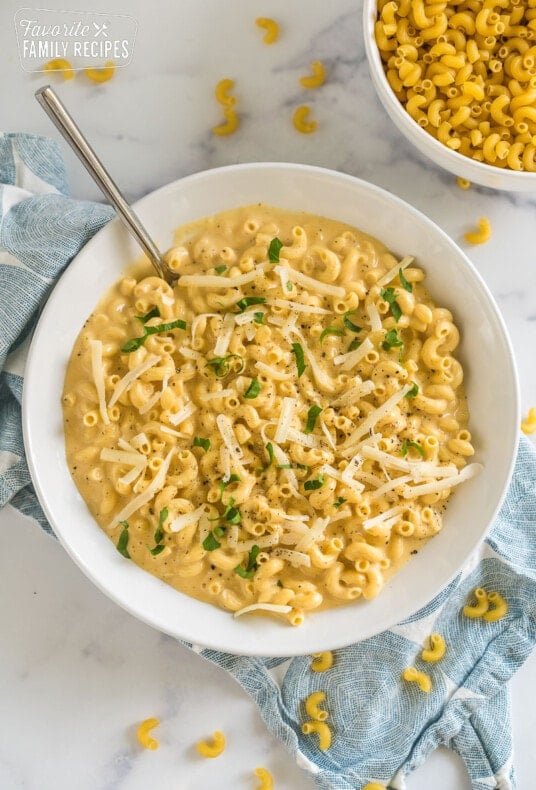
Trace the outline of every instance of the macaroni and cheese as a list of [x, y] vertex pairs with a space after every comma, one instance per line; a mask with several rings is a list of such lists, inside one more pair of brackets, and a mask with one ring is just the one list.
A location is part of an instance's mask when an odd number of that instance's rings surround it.
[[[388, 578], [442, 526], [442, 513], [453, 488], [478, 472], [481, 465], [468, 462], [474, 451], [468, 427], [462, 367], [455, 355], [460, 336], [450, 310], [437, 306], [424, 287], [425, 272], [411, 256], [399, 260], [377, 241], [338, 221], [258, 205], [226, 212], [181, 228], [166, 261], [180, 276], [174, 287], [153, 275], [125, 276], [111, 288], [86, 322], [76, 342], [67, 368], [63, 400], [67, 457], [72, 476], [93, 515], [123, 555], [181, 591], [240, 615], [250, 612], [275, 614], [298, 626], [310, 611], [377, 595]], [[327, 652], [311, 667], [318, 672], [329, 668], [332, 659]]]

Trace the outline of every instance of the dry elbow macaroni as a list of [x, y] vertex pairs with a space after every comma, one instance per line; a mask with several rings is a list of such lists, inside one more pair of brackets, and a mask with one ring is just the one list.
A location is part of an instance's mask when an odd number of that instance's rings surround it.
[[137, 729], [137, 737], [140, 744], [145, 748], [151, 750], [156, 750], [159, 746], [159, 742], [148, 734], [151, 730], [160, 724], [159, 719], [155, 718], [149, 718], [140, 723]]
[[43, 72], [59, 72], [65, 80], [70, 80], [74, 78], [75, 73], [71, 63], [67, 59], [61, 58], [55, 58], [43, 65]]
[[311, 670], [319, 673], [324, 672], [332, 668], [333, 662], [333, 655], [332, 651], [325, 651], [321, 653], [313, 654], [313, 660], [311, 663]]
[[262, 767], [257, 767], [254, 771], [255, 776], [260, 780], [260, 784], [257, 785], [256, 790], [273, 790], [274, 785], [273, 782], [273, 777], [271, 773], [266, 769]]
[[293, 124], [297, 131], [304, 134], [310, 134], [316, 131], [318, 124], [316, 120], [309, 120], [310, 112], [310, 107], [306, 105], [301, 105], [296, 108], [292, 116]]
[[478, 220], [478, 230], [465, 233], [464, 237], [467, 242], [477, 245], [485, 243], [491, 238], [491, 225], [488, 219], [483, 217]]
[[311, 74], [300, 78], [299, 82], [302, 87], [309, 89], [314, 89], [323, 85], [325, 81], [325, 69], [323, 63], [320, 61], [313, 61], [311, 64]]
[[308, 696], [305, 702], [305, 709], [310, 718], [319, 721], [325, 721], [328, 717], [328, 712], [318, 707], [324, 701], [326, 696], [325, 692], [317, 691]]
[[434, 633], [429, 638], [430, 648], [422, 650], [421, 656], [422, 660], [431, 663], [437, 662], [445, 656], [446, 650], [446, 644], [443, 638], [440, 634]]
[[522, 432], [528, 435], [532, 434], [536, 432], [536, 407], [531, 407], [529, 410], [526, 418], [522, 420], [521, 427]]
[[106, 61], [106, 62], [103, 68], [87, 68], [83, 71], [91, 81], [97, 83], [103, 83], [109, 81], [114, 76], [115, 68], [113, 61]]
[[[240, 616], [253, 612], [280, 617], [298, 626], [309, 612], [378, 595], [387, 579], [442, 527], [442, 514], [450, 493], [482, 468], [469, 460], [474, 451], [468, 428], [462, 368], [455, 355], [460, 336], [451, 312], [435, 304], [423, 285], [425, 271], [410, 257], [398, 260], [377, 241], [337, 221], [257, 205], [230, 211], [180, 229], [167, 261], [181, 276], [173, 288], [155, 275], [125, 276], [104, 296], [78, 337], [67, 370], [63, 400], [68, 464], [74, 479], [96, 520], [124, 556], [181, 591]], [[334, 657], [329, 651], [314, 658], [310, 669], [320, 672], [330, 669]]]
[[[509, 607], [507, 602], [497, 591], [491, 591], [488, 593], [480, 587], [474, 590], [474, 596], [477, 600], [477, 604], [468, 605], [464, 606], [462, 611], [465, 616], [472, 619], [482, 618], [485, 622], [495, 622], [504, 618], [508, 613]], [[492, 603], [492, 608], [489, 607]]]
[[270, 18], [259, 17], [255, 21], [256, 25], [262, 29], [264, 29], [266, 32], [263, 38], [264, 43], [268, 45], [275, 43], [279, 37], [280, 29], [278, 23], [274, 20]]
[[197, 742], [196, 747], [197, 750], [200, 755], [207, 758], [215, 758], [221, 755], [225, 748], [226, 742], [225, 737], [221, 731], [215, 731], [211, 742], [201, 741]]
[[410, 683], [414, 683], [418, 685], [421, 691], [425, 693], [430, 693], [432, 686], [432, 681], [429, 675], [424, 672], [420, 671], [413, 667], [407, 667], [402, 674], [403, 679]]
[[302, 733], [308, 735], [314, 733], [318, 734], [318, 746], [321, 751], [325, 751], [331, 747], [332, 735], [329, 725], [324, 721], [318, 721], [314, 720], [303, 723], [302, 728]]
[[216, 100], [222, 105], [225, 122], [213, 128], [213, 133], [217, 136], [226, 136], [234, 133], [239, 128], [239, 119], [237, 114], [234, 109], [236, 102], [236, 96], [229, 95], [229, 91], [233, 89], [234, 85], [234, 81], [228, 78], [224, 78], [217, 83], [214, 91]]
[[400, 102], [419, 125], [445, 145], [465, 156], [497, 167], [536, 172], [536, 29], [534, 0], [504, 0], [494, 1], [454, 0], [436, 3], [420, 0], [405, 0], [396, 4], [390, 0], [379, 0], [375, 36], [388, 82]]

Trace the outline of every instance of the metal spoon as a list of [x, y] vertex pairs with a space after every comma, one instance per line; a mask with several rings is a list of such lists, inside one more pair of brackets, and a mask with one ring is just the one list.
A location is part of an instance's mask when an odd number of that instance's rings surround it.
[[159, 249], [136, 214], [130, 206], [98, 157], [63, 104], [50, 86], [44, 86], [36, 91], [35, 96], [38, 102], [74, 151], [128, 229], [138, 242], [155, 268], [159, 276], [171, 285], [178, 279], [178, 275], [167, 266]]

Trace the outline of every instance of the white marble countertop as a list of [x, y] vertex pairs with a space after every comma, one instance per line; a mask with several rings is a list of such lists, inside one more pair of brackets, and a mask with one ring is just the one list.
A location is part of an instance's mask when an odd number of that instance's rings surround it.
[[[483, 214], [490, 218], [494, 234], [488, 244], [467, 250], [499, 304], [511, 336], [519, 370], [523, 411], [536, 404], [536, 194], [520, 196], [474, 188], [462, 193], [451, 176], [427, 162], [401, 138], [376, 99], [368, 75], [361, 35], [361, 1], [335, 0], [325, 4], [283, 0], [183, 0], [179, 3], [114, 0], [105, 10], [134, 15], [139, 25], [133, 62], [104, 86], [92, 86], [79, 77], [69, 84], [51, 80], [131, 200], [183, 175], [224, 164], [260, 160], [307, 162], [344, 171], [384, 187], [422, 210], [466, 249], [462, 234]], [[4, 790], [99, 790], [248, 788], [255, 786], [251, 770], [261, 764], [273, 771], [278, 790], [307, 790], [314, 781], [293, 764], [287, 753], [266, 731], [254, 704], [226, 674], [125, 613], [90, 584], [56, 543], [8, 506], [0, 514], [0, 702], [3, 722], [0, 749], [0, 787]], [[0, 11], [0, 125], [6, 130], [57, 135], [33, 98], [33, 91], [47, 80], [20, 70], [12, 20], [19, 3], [2, 0]], [[536, 656], [532, 656], [512, 682], [514, 731], [519, 790], [533, 787], [533, 734], [535, 730]], [[440, 750], [408, 781], [408, 790], [464, 790], [470, 787], [462, 765], [453, 754]], [[215, 83], [224, 76], [234, 78], [243, 125], [235, 136], [217, 139], [209, 131], [221, 118], [212, 94]], [[158, 752], [141, 751], [135, 743], [134, 724], [153, 714], [162, 719]], [[192, 744], [217, 729], [225, 730], [230, 745], [219, 761], [200, 760]], [[96, 189], [73, 155], [66, 151], [73, 195], [98, 200]], [[300, 136], [289, 123], [293, 107], [307, 101], [320, 125], [314, 135]], [[314, 58], [325, 61], [328, 80], [320, 91], [305, 93], [297, 83]], [[280, 21], [283, 35], [274, 47], [262, 46], [254, 18], [267, 15]], [[62, 0], [62, 8], [86, 10], [82, 0]]]

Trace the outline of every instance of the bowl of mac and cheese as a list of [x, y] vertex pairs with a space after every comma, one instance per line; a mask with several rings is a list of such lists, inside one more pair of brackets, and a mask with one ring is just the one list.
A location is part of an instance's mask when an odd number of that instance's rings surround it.
[[491, 188], [515, 191], [536, 191], [536, 30], [534, 26], [534, 9], [529, 1], [500, 3], [445, 2], [428, 6], [420, 0], [365, 0], [363, 21], [366, 52], [373, 82], [380, 100], [392, 120], [405, 137], [434, 162], [460, 177]]
[[44, 510], [69, 554], [103, 591], [137, 617], [178, 638], [230, 652], [261, 655], [294, 655], [342, 646], [387, 628], [423, 606], [449, 582], [486, 532], [500, 504], [510, 476], [517, 437], [517, 384], [508, 338], [492, 297], [464, 254], [427, 218], [390, 194], [352, 177], [318, 168], [287, 164], [251, 164], [223, 168], [185, 178], [145, 197], [136, 207], [180, 277], [173, 288], [155, 275], [115, 220], [92, 239], [61, 278], [43, 313], [31, 347], [24, 396], [24, 430], [31, 472]]

